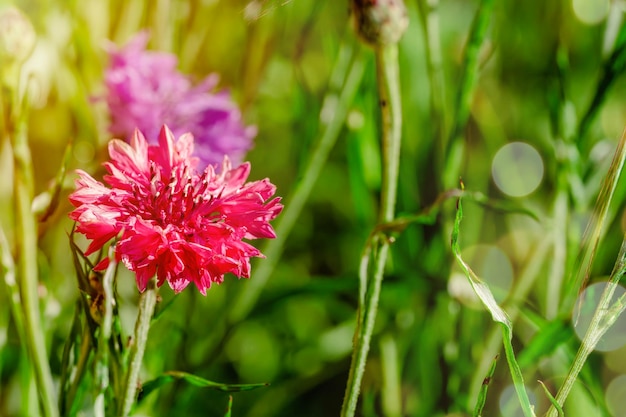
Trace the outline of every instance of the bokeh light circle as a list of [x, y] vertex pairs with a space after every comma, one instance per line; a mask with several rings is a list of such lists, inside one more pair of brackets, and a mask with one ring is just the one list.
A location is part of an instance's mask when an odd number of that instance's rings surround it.
[[463, 255], [474, 271], [489, 287], [497, 302], [503, 302], [512, 287], [514, 273], [512, 265], [506, 253], [496, 246], [490, 245], [480, 244], [466, 248]]
[[[581, 341], [583, 339], [591, 321], [607, 283], [605, 282], [598, 282], [587, 287], [578, 298], [577, 305], [573, 318], [574, 328], [576, 334]], [[611, 351], [626, 345], [626, 316], [621, 315], [603, 336], [596, 346], [595, 350], [600, 351]], [[618, 286], [615, 290], [612, 300], [614, 302], [626, 292], [622, 286]]]
[[626, 375], [620, 375], [612, 380], [607, 387], [605, 393], [606, 405], [613, 416], [626, 416]]
[[573, 10], [577, 18], [582, 22], [588, 25], [594, 25], [600, 23], [607, 17], [610, 7], [610, 0], [573, 0]]
[[527, 143], [519, 142], [512, 142], [501, 147], [497, 152], [492, 161], [492, 177], [497, 187], [504, 193], [513, 197], [523, 197], [535, 191], [543, 179], [544, 171], [544, 166], [542, 158], [536, 149]]

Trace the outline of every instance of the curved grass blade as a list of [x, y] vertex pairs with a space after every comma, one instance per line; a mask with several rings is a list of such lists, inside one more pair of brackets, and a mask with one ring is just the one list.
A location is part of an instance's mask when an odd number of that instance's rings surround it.
[[196, 387], [207, 388], [225, 392], [235, 392], [246, 391], [269, 386], [269, 383], [243, 384], [228, 384], [211, 381], [192, 374], [180, 371], [168, 371], [154, 379], [144, 383], [138, 397], [137, 403], [141, 402], [149, 394], [159, 388], [167, 384], [178, 380], [182, 380]]
[[458, 241], [460, 224], [463, 214], [461, 199], [460, 196], [457, 203], [457, 209], [451, 239], [451, 244], [454, 255], [469, 280], [471, 286], [476, 294], [492, 316], [493, 320], [502, 324], [503, 332], [503, 341], [505, 353], [514, 385], [516, 391], [525, 417], [534, 417], [533, 408], [528, 397], [524, 383], [522, 372], [516, 360], [512, 344], [512, 324], [507, 314], [497, 303], [492, 293], [487, 285], [482, 281], [462, 258]]
[[542, 387], [546, 395], [551, 403], [556, 409], [558, 413], [558, 417], [564, 417], [565, 415], [563, 410], [556, 400], [549, 391], [545, 385], [542, 381], [538, 380], [538, 382]]

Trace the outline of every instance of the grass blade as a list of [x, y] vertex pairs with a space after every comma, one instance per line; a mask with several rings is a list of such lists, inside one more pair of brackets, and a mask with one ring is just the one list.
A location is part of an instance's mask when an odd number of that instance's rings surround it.
[[605, 231], [605, 227], [610, 205], [616, 190], [619, 178], [623, 168], [626, 157], [626, 129], [622, 135], [619, 141], [612, 161], [597, 199], [593, 214], [585, 232], [581, 248], [574, 271], [574, 275], [566, 284], [566, 289], [561, 306], [561, 313], [566, 315], [570, 313], [578, 295], [588, 279], [595, 254], [601, 237]]
[[481, 417], [484, 406], [486, 402], [486, 398], [489, 384], [495, 372], [497, 361], [499, 356], [497, 355], [494, 359], [486, 377], [484, 378], [483, 383], [481, 388], [476, 406], [474, 410], [473, 417]]
[[459, 243], [458, 241], [460, 224], [463, 214], [461, 199], [460, 197], [457, 204], [457, 210], [451, 238], [452, 250], [456, 259], [465, 273], [474, 291], [484, 305], [492, 316], [493, 320], [502, 324], [503, 332], [503, 342], [507, 361], [518, 397], [525, 417], [531, 417], [535, 416], [533, 409], [527, 394], [521, 370], [515, 358], [514, 351], [512, 345], [512, 325], [510, 320], [506, 313], [497, 303], [489, 288], [474, 272], [461, 256]]
[[211, 381], [189, 373], [180, 371], [170, 371], [164, 373], [156, 378], [143, 384], [138, 397], [138, 403], [142, 401], [148, 395], [159, 388], [167, 384], [178, 380], [182, 380], [194, 386], [202, 388], [207, 388], [225, 392], [235, 392], [246, 391], [269, 386], [269, 383], [243, 384], [228, 384]]

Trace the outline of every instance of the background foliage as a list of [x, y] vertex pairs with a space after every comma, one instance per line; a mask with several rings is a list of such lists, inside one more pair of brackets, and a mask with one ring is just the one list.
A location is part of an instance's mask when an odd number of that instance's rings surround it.
[[[434, 205], [440, 210], [431, 225], [411, 225], [396, 236], [387, 268], [373, 342], [362, 390], [360, 413], [367, 417], [471, 415], [484, 378], [501, 347], [499, 328], [478, 303], [451, 254], [450, 239], [454, 217], [454, 201], [436, 198], [463, 179], [466, 189], [504, 203], [505, 210], [466, 201], [460, 241], [464, 257], [489, 285], [514, 322], [514, 346], [538, 415], [550, 405], [537, 380], [556, 394], [579, 343], [571, 324], [573, 303], [567, 301], [567, 283], [574, 271], [581, 239], [625, 121], [623, 2], [616, 1], [411, 1], [407, 1], [410, 25], [399, 46], [404, 125], [398, 197], [399, 214], [417, 214]], [[20, 0], [16, 4], [29, 16], [38, 34], [38, 45], [25, 70], [31, 73], [27, 89], [30, 104], [29, 135], [38, 191], [43, 191], [57, 172], [68, 140], [75, 142], [71, 165], [97, 173], [105, 155], [107, 113], [102, 97], [106, 39], [122, 44], [143, 27], [152, 31], [150, 47], [178, 54], [180, 69], [198, 79], [213, 71], [220, 74], [220, 87], [231, 89], [248, 123], [258, 125], [256, 145], [249, 155], [253, 179], [270, 177], [287, 205], [311, 152], [337, 110], [350, 62], [362, 62], [365, 69], [333, 149], [267, 283], [256, 284], [261, 296], [243, 314], [232, 314], [265, 258], [254, 262], [251, 281], [228, 279], [204, 296], [190, 290], [175, 296], [165, 288], [148, 345], [142, 377], [147, 380], [169, 370], [186, 371], [211, 380], [232, 383], [270, 382], [269, 387], [234, 394], [232, 416], [308, 416], [337, 415], [345, 389], [355, 322], [359, 262], [365, 240], [375, 225], [380, 181], [379, 122], [373, 52], [354, 36], [347, 2], [303, 0], [207, 1], [36, 1]], [[70, 204], [65, 202], [42, 226], [38, 256], [41, 272], [40, 295], [53, 371], [58, 376], [63, 347], [71, 328], [77, 292], [68, 240]], [[625, 408], [626, 370], [623, 342], [611, 351], [593, 354], [565, 407], [567, 416], [616, 415]], [[0, 286], [0, 415], [37, 415], [36, 403], [25, 410], [20, 382], [24, 377], [25, 357], [8, 309], [8, 293]], [[146, 415], [223, 416], [229, 395], [177, 381], [146, 397], [138, 411]], [[610, 209], [609, 220], [590, 279], [598, 282], [610, 274], [624, 230], [623, 204], [626, 187], [620, 183]], [[512, 416], [519, 412], [506, 365], [501, 358], [490, 384], [484, 415]], [[0, 221], [11, 242], [14, 238], [11, 187], [12, 167], [8, 142], [0, 142]], [[132, 275], [122, 272], [119, 281], [123, 326], [131, 333], [138, 294]], [[493, 159], [503, 146], [516, 141], [533, 146], [541, 163], [518, 149], [499, 169]], [[482, 4], [485, 40], [468, 44], [476, 50], [475, 65], [466, 58], [470, 28]], [[538, 187], [520, 196], [493, 181], [500, 174], [513, 189], [539, 177]], [[536, 218], [509, 209], [513, 207], [532, 211]], [[477, 78], [464, 86], [468, 72]]]

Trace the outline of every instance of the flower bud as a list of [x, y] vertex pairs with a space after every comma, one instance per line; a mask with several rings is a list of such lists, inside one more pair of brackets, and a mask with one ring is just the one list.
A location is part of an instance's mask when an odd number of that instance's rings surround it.
[[407, 28], [409, 22], [407, 12], [403, 0], [352, 0], [356, 28], [357, 34], [368, 43], [375, 45], [395, 44], [399, 41]]
[[20, 63], [24, 61], [29, 57], [33, 50], [36, 42], [36, 33], [29, 19], [15, 7], [7, 7], [0, 10], [0, 62], [3, 64]]

